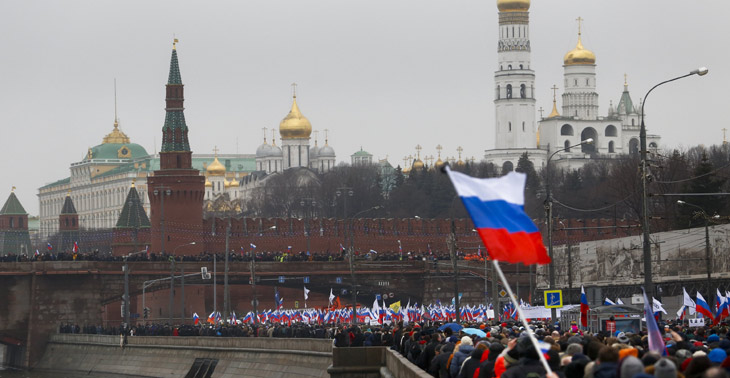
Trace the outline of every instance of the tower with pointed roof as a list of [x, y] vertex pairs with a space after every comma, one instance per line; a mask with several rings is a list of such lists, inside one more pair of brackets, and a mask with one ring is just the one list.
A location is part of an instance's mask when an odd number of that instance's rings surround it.
[[113, 231], [112, 255], [119, 256], [143, 250], [150, 244], [150, 238], [151, 224], [140, 199], [137, 189], [132, 185], [124, 202], [123, 207]]
[[204, 244], [200, 242], [202, 235], [203, 203], [205, 192], [205, 177], [192, 167], [192, 153], [188, 139], [188, 128], [185, 121], [183, 105], [184, 101], [183, 86], [179, 66], [175, 40], [173, 46], [168, 81], [166, 85], [166, 116], [162, 131], [162, 145], [160, 153], [160, 167], [147, 181], [148, 195], [150, 202], [151, 240], [152, 252], [159, 253], [193, 254], [201, 252]]
[[61, 251], [71, 251], [75, 242], [79, 241], [79, 217], [69, 191], [66, 196], [59, 218], [59, 223], [60, 243], [59, 247]]
[[28, 228], [28, 214], [14, 193], [15, 187], [14, 187], [5, 203], [0, 210], [0, 253], [5, 254], [26, 255], [30, 255], [30, 238]]

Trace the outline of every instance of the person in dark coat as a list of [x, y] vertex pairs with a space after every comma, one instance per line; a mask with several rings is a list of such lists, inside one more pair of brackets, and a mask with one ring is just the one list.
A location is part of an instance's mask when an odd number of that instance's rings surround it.
[[541, 377], [545, 377], [547, 373], [539, 359], [538, 352], [533, 345], [529, 337], [521, 337], [518, 342], [516, 348], [518, 353], [519, 359], [517, 364], [509, 366], [501, 376], [503, 378], [518, 378], [530, 376], [536, 374]]
[[474, 349], [470, 356], [463, 364], [458, 375], [458, 378], [472, 378], [476, 369], [480, 366], [481, 358], [484, 352], [485, 352], [485, 348], [480, 345]]
[[504, 350], [504, 346], [501, 343], [495, 342], [490, 345], [489, 349], [489, 353], [487, 359], [480, 364], [478, 378], [494, 378], [494, 365], [497, 358], [502, 352]]
[[606, 346], [600, 350], [598, 356], [597, 364], [594, 368], [594, 378], [615, 378], [618, 372], [617, 368], [619, 357], [618, 351], [611, 347]]
[[449, 378], [449, 372], [447, 368], [448, 361], [454, 349], [454, 344], [450, 343], [447, 343], [440, 348], [430, 363], [430, 366], [428, 371], [433, 377], [440, 378]]
[[473, 341], [469, 336], [463, 336], [460, 344], [457, 351], [455, 352], [450, 365], [449, 368], [450, 377], [454, 378], [458, 377], [459, 372], [463, 363], [471, 354], [474, 350]]

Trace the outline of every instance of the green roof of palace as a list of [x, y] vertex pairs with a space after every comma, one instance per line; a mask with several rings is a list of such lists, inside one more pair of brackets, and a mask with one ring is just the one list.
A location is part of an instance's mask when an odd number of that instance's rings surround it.
[[[148, 173], [160, 169], [160, 162], [159, 158], [147, 155], [147, 158], [139, 159], [129, 162], [124, 163], [106, 172], [99, 174], [93, 178], [96, 179], [134, 172], [144, 172]], [[252, 154], [251, 157], [233, 157], [219, 156], [219, 161], [225, 166], [227, 171], [251, 173], [256, 170], [255, 158]], [[208, 165], [213, 162], [214, 157], [197, 157], [193, 156], [192, 161], [193, 168], [205, 173], [204, 164]], [[71, 182], [69, 177], [45, 185], [39, 189], [45, 189], [68, 184]], [[140, 167], [144, 164], [144, 168]]]
[[[149, 155], [145, 149], [140, 145], [133, 143], [104, 143], [91, 148], [91, 160], [102, 159], [138, 159]], [[88, 154], [82, 159], [86, 161], [90, 160]], [[127, 154], [124, 154], [123, 148], [127, 148], [129, 150]], [[119, 157], [120, 152], [122, 156], [130, 156], [128, 157]]]
[[116, 228], [128, 228], [132, 229], [141, 228], [146, 228], [150, 227], [150, 222], [142, 205], [136, 189], [131, 187], [117, 222]]
[[14, 192], [11, 192], [9, 197], [0, 211], [0, 215], [27, 215], [27, 213], [21, 204]]
[[45, 185], [38, 189], [44, 189], [53, 187], [63, 185], [70, 183], [70, 177], [66, 177], [68, 178], [61, 179], [51, 183]]

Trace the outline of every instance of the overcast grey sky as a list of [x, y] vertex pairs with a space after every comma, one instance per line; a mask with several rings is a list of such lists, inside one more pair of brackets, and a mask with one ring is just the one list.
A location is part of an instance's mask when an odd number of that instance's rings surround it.
[[[463, 146], [465, 156], [481, 159], [484, 150], [494, 147], [493, 75], [497, 64], [497, 12], [495, 0], [373, 0], [149, 1], [8, 1], [0, 3], [0, 125], [3, 134], [0, 140], [0, 202], [6, 198], [12, 185], [29, 214], [38, 214], [37, 187], [68, 176], [70, 163], [80, 161], [90, 146], [98, 145], [113, 126], [113, 78], [117, 78], [119, 118], [122, 130], [151, 153], [159, 149], [167, 77], [173, 33], [181, 40], [178, 47], [192, 150], [196, 153], [210, 153], [216, 144], [223, 153], [253, 153], [262, 140], [261, 127], [276, 128], [291, 106], [291, 82], [298, 82], [298, 103], [316, 130], [330, 129], [330, 142], [342, 162], [360, 147], [396, 165], [420, 143], [424, 155], [436, 155], [435, 145], [444, 145], [444, 156], [457, 156], [456, 146]], [[648, 132], [661, 134], [664, 147], [720, 144], [728, 105], [728, 21], [730, 1], [626, 0], [533, 0], [530, 12], [531, 24], [532, 66], [536, 73], [537, 106], [550, 111], [552, 84], [562, 85], [562, 56], [576, 45], [578, 16], [584, 17], [583, 45], [596, 54], [601, 113], [606, 114], [609, 101], [619, 102], [625, 72], [635, 104], [653, 84], [705, 65], [710, 69], [708, 76], [688, 78], [655, 91], [646, 106]]]

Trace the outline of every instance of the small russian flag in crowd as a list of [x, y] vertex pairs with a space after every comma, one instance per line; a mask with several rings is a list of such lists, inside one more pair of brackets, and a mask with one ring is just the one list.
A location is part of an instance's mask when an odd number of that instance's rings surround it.
[[197, 313], [194, 313], [193, 316], [193, 320], [195, 325], [197, 325], [199, 322], [199, 317]]
[[581, 286], [580, 306], [581, 318], [581, 325], [582, 327], [586, 327], [588, 326], [587, 322], [589, 307], [586, 294], [583, 286]]
[[538, 228], [524, 211], [524, 190], [527, 176], [523, 173], [511, 172], [503, 177], [479, 179], [457, 172], [451, 171], [447, 165], [446, 170], [457, 192], [469, 213], [482, 240], [491, 257], [495, 260], [512, 263], [535, 264], [549, 264], [550, 260], [544, 245]]
[[78, 253], [79, 249], [78, 243], [75, 241], [73, 245], [73, 251], [74, 253]]
[[257, 248], [255, 244], [251, 243], [250, 242], [250, 246], [252, 249], [256, 249]]
[[50, 244], [52, 243], [47, 243], [47, 247], [48, 251], [51, 251], [53, 248], [54, 247]]

